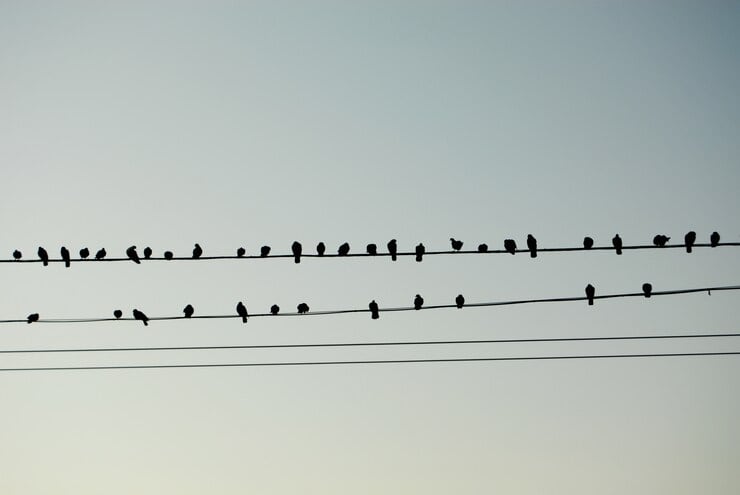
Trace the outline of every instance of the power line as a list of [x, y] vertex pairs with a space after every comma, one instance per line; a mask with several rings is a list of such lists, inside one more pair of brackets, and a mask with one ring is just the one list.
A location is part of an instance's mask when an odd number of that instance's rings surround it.
[[433, 363], [516, 361], [598, 359], [675, 357], [720, 356], [740, 355], [740, 351], [724, 351], [720, 352], [655, 353], [641, 354], [574, 355], [532, 356], [498, 357], [458, 358], [401, 359], [389, 360], [366, 360], [283, 362], [224, 363], [190, 364], [140, 365], [79, 366], [63, 367], [0, 368], [0, 372], [45, 371], [117, 370], [132, 369], [220, 368], [235, 367], [266, 367], [299, 366], [346, 365]]

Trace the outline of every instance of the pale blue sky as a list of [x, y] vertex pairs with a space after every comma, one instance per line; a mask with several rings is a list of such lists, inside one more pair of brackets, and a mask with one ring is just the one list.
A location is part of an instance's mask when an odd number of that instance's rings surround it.
[[[298, 238], [308, 249], [322, 239], [332, 251], [346, 240], [356, 249], [396, 237], [403, 250], [423, 241], [429, 249], [446, 248], [450, 236], [499, 248], [504, 238], [536, 234], [542, 246], [577, 245], [586, 233], [604, 245], [618, 231], [628, 244], [649, 242], [658, 231], [679, 239], [692, 228], [703, 241], [715, 229], [728, 241], [740, 241], [740, 97], [740, 4], [736, 2], [134, 2], [112, 6], [89, 2], [0, 2], [0, 257], [19, 249], [31, 257], [39, 246], [99, 249], [120, 256], [130, 244], [187, 254], [198, 241], [207, 254], [231, 254], [242, 244], [252, 254], [264, 243], [283, 253]], [[737, 357], [645, 360], [0, 374], [0, 491], [4, 494], [318, 493], [736, 493], [740, 486]], [[421, 292], [429, 304], [448, 303], [461, 291], [470, 302], [580, 294], [589, 281], [602, 293], [635, 291], [647, 280], [657, 289], [740, 283], [738, 252], [727, 248], [712, 250], [561, 255], [434, 257], [423, 262], [365, 259], [171, 264], [1, 265], [0, 317], [17, 318], [37, 311], [46, 317], [107, 316], [116, 307], [165, 316], [191, 302], [199, 314], [231, 312], [239, 299], [256, 313], [276, 302], [288, 310], [305, 299], [313, 309], [405, 305]], [[725, 293], [583, 304], [383, 314], [378, 322], [363, 315], [249, 321], [203, 320], [110, 325], [2, 326], [0, 348], [195, 345], [716, 332], [737, 331], [737, 294]], [[40, 356], [2, 356], [0, 366], [205, 362], [311, 359], [737, 350], [739, 343], [728, 341], [483, 346], [463, 349], [407, 349]]]

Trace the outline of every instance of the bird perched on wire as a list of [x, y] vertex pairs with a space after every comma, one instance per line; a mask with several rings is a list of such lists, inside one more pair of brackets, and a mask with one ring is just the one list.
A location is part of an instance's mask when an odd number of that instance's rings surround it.
[[185, 318], [190, 318], [193, 316], [194, 312], [194, 308], [192, 305], [188, 304], [188, 306], [187, 304], [183, 310], [183, 311]]
[[458, 309], [464, 308], [463, 307], [465, 303], [465, 299], [463, 295], [461, 294], [460, 294], [455, 298], [455, 302]]
[[49, 260], [48, 254], [46, 250], [42, 247], [39, 247], [37, 252], [40, 259], [41, 259], [44, 266], [48, 266]]
[[367, 254], [373, 256], [377, 255], [377, 245], [374, 243], [369, 243], [371, 244], [367, 244], [366, 249]]
[[304, 302], [301, 303], [297, 305], [297, 310], [299, 314], [305, 314], [309, 312], [309, 306]]
[[247, 309], [241, 301], [239, 301], [236, 306], [236, 309], [237, 315], [241, 317], [243, 323], [247, 323], [248, 315]]
[[530, 252], [531, 259], [532, 258], [536, 258], [537, 256], [537, 241], [534, 236], [533, 237], [530, 233], [527, 238], [527, 245]]
[[478, 245], [477, 251], [480, 253], [484, 253], [488, 252], [488, 245], [484, 243]]
[[62, 246], [60, 250], [61, 256], [65, 264], [65, 267], [69, 268], [71, 259], [69, 250], [66, 247]]
[[378, 305], [375, 300], [372, 300], [369, 304], [368, 306], [371, 313], [371, 319], [378, 319], [379, 317], [379, 309]]
[[133, 309], [133, 316], [135, 320], [143, 321], [142, 322], [145, 326], [149, 326], [148, 325], [149, 318], [142, 312], [137, 309]]
[[136, 250], [136, 246], [130, 246], [126, 251], [127, 257], [137, 264], [140, 264], [140, 259], [138, 254]]
[[397, 243], [396, 239], [392, 239], [387, 243], [387, 247], [388, 251], [391, 256], [392, 261], [396, 261], [397, 259]]
[[719, 245], [720, 239], [720, 235], [719, 233], [715, 231], [710, 236], [710, 245], [711, 247], [715, 247]]
[[114, 310], [113, 314], [116, 319], [120, 319], [121, 318], [123, 314], [121, 310], [119, 309], [115, 309], [117, 310]]
[[592, 237], [586, 236], [583, 240], [583, 245], [584, 249], [588, 249], [587, 250], [592, 248], [594, 244], [594, 241]]
[[450, 238], [451, 245], [452, 249], [456, 251], [460, 251], [462, 249], [464, 242], [453, 238]]
[[18, 250], [14, 250], [13, 254], [13, 258], [16, 260], [20, 260], [22, 257], [22, 253]]
[[238, 255], [236, 256], [240, 258], [246, 255], [246, 249], [243, 247], [239, 247], [237, 250], [236, 254]]
[[623, 242], [619, 234], [617, 234], [613, 237], [612, 242], [613, 246], [615, 249], [617, 255], [621, 255], [622, 253]]
[[39, 315], [38, 313], [34, 313], [27, 316], [27, 323], [30, 324], [39, 320]]
[[666, 244], [670, 239], [671, 238], [661, 234], [659, 234], [655, 236], [653, 240], [653, 244], [658, 247], [664, 247]]
[[595, 287], [590, 284], [588, 284], [585, 289], [586, 296], [588, 300], [588, 305], [593, 305], [595, 293]]
[[323, 242], [319, 242], [316, 247], [316, 249], [318, 256], [322, 256], [325, 254], [326, 248], [325, 244]]
[[270, 309], [270, 311], [272, 315], [276, 315], [279, 313], [280, 309], [278, 305], [277, 304], [273, 304]]
[[644, 283], [642, 286], [643, 293], [646, 298], [650, 298], [652, 293], [652, 285], [649, 283]]
[[203, 251], [201, 247], [198, 243], [194, 243], [194, 248], [192, 252], [192, 259], [196, 259], [200, 258], [203, 253]]
[[260, 248], [260, 255], [261, 257], [265, 257], [269, 256], [271, 250], [270, 246], [265, 245]]
[[172, 251], [165, 251], [164, 254], [164, 258], [168, 261], [173, 259], [174, 255]]
[[517, 248], [515, 240], [511, 239], [505, 239], [504, 242], [504, 247], [505, 251], [513, 255], [515, 254]]
[[686, 233], [684, 238], [686, 251], [687, 253], [691, 253], [692, 252], [692, 248], [696, 241], [696, 232], [692, 231], [690, 231]]
[[350, 249], [350, 247], [349, 243], [345, 242], [346, 243], [341, 244], [338, 249], [338, 255], [341, 256], [345, 256], [349, 253]]
[[153, 251], [151, 247], [148, 246], [144, 248], [143, 253], [145, 259], [150, 259], [153, 253]]
[[421, 243], [420, 243], [416, 246], [415, 251], [415, 258], [417, 262], [421, 262], [423, 258], [423, 256], [425, 252], [425, 248], [423, 244]]
[[424, 300], [418, 293], [415, 297], [413, 302], [415, 311], [416, 310], [420, 310], [423, 306]]
[[300, 263], [300, 260], [302, 252], [302, 246], [300, 242], [296, 241], [294, 241], [291, 247], [292, 252], [294, 256], [294, 261], [296, 264]]
[[83, 247], [85, 248], [80, 249], [79, 254], [81, 259], [86, 259], [89, 257], [90, 253], [89, 249], [87, 247]]
[[98, 250], [95, 256], [96, 261], [97, 260], [101, 260], [105, 258], [107, 254], [105, 248], [100, 248], [102, 249]]

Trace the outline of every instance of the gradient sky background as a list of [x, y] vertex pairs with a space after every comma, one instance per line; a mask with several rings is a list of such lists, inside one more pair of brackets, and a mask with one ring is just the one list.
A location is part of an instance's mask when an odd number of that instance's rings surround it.
[[[232, 254], [239, 245], [254, 254], [263, 243], [284, 254], [296, 238], [309, 249], [322, 239], [332, 252], [346, 240], [355, 250], [396, 237], [402, 250], [424, 241], [428, 249], [445, 249], [450, 236], [499, 248], [507, 236], [522, 242], [532, 232], [544, 247], [578, 245], [586, 234], [603, 246], [618, 231], [627, 244], [647, 244], [660, 231], [679, 241], [693, 228], [704, 243], [714, 229], [727, 241], [740, 241], [740, 63], [740, 3], [734, 2], [157, 2], [0, 2], [0, 256], [7, 259], [15, 248], [32, 257], [42, 244], [56, 257], [60, 246], [100, 248], [118, 257], [131, 244], [187, 255], [198, 241], [207, 254]], [[740, 486], [740, 358], [714, 358], [277, 368], [0, 373], [0, 492], [4, 494], [469, 493], [737, 493]], [[589, 281], [602, 293], [637, 291], [648, 280], [658, 289], [740, 284], [738, 250], [725, 248], [682, 251], [599, 252], [526, 256], [436, 256], [423, 261], [361, 258], [181, 263], [1, 265], [1, 318], [108, 316], [113, 309], [138, 307], [150, 315], [177, 314], [190, 302], [199, 314], [230, 313], [240, 299], [255, 313], [277, 303], [287, 311], [303, 300], [314, 309], [407, 305], [420, 292], [429, 304], [449, 303], [461, 291], [470, 302], [581, 294]], [[591, 309], [583, 303], [382, 314], [378, 322], [365, 315], [238, 320], [68, 325], [2, 325], [0, 348], [195, 345], [612, 335], [738, 331], [738, 294], [728, 293], [600, 301]], [[740, 342], [730, 340], [479, 346], [461, 348], [308, 350], [1, 356], [0, 367], [29, 366], [534, 355], [551, 354], [739, 350]]]

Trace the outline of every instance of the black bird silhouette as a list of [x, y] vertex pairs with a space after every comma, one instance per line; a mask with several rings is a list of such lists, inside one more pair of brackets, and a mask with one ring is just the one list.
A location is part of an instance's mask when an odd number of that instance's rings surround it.
[[64, 261], [65, 265], [65, 267], [69, 268], [71, 259], [69, 250], [65, 247], [63, 245], [60, 250], [61, 256]]
[[246, 252], [245, 248], [243, 247], [239, 247], [237, 250], [237, 257], [241, 257], [245, 256]]
[[369, 243], [371, 244], [367, 244], [366, 248], [366, 252], [370, 255], [373, 256], [377, 255], [377, 245], [373, 243]]
[[671, 238], [661, 234], [659, 234], [654, 237], [653, 242], [655, 246], [660, 247], [664, 247], [666, 244], [670, 239]]
[[338, 255], [341, 256], [345, 256], [349, 253], [350, 249], [350, 244], [346, 242], [339, 246], [338, 251]]
[[115, 309], [117, 310], [114, 310], [113, 314], [116, 319], [120, 319], [121, 318], [123, 314], [121, 310], [119, 309]]
[[593, 305], [595, 293], [595, 287], [590, 284], [588, 284], [585, 289], [585, 291], [588, 301], [588, 305]]
[[414, 302], [414, 308], [415, 310], [419, 310], [422, 308], [424, 301], [422, 297], [418, 294], [417, 294], [414, 299], [413, 304]]
[[107, 254], [105, 248], [100, 248], [102, 249], [98, 250], [95, 256], [96, 261], [97, 260], [101, 260], [104, 259]]
[[594, 243], [594, 241], [592, 237], [586, 236], [583, 240], [583, 247], [586, 249], [590, 249], [593, 247]]
[[455, 298], [455, 302], [458, 309], [460, 309], [464, 306], [465, 300], [464, 296], [461, 294], [460, 294]]
[[483, 243], [479, 245], [477, 249], [479, 253], [484, 253], [488, 252], [488, 245], [484, 243]]
[[271, 250], [270, 246], [265, 245], [260, 248], [260, 256], [263, 257], [267, 257], [269, 254]]
[[129, 259], [130, 259], [137, 264], [140, 264], [140, 260], [138, 254], [136, 250], [136, 246], [130, 246], [126, 251], [126, 253]]
[[326, 247], [324, 243], [323, 242], [319, 242], [316, 247], [316, 249], [318, 256], [323, 256], [325, 253]]
[[272, 315], [276, 315], [279, 313], [280, 309], [278, 305], [277, 304], [273, 304], [270, 309], [270, 311]]
[[242, 319], [242, 323], [247, 323], [248, 315], [247, 309], [240, 300], [236, 306], [237, 315], [238, 314]]
[[170, 260], [172, 260], [174, 256], [172, 252], [170, 251], [165, 251], [164, 254], [164, 258], [169, 261]]
[[145, 259], [150, 259], [153, 253], [153, 251], [151, 247], [148, 246], [144, 248], [143, 253]]
[[86, 259], [89, 257], [90, 253], [89, 249], [87, 247], [83, 247], [85, 248], [80, 249], [79, 254], [81, 259]]
[[623, 241], [619, 235], [619, 234], [617, 234], [612, 238], [612, 243], [616, 251], [617, 256], [622, 254]]
[[309, 306], [304, 302], [297, 305], [297, 310], [299, 314], [306, 314], [309, 310]]
[[719, 233], [715, 231], [710, 236], [710, 245], [711, 247], [715, 247], [719, 244], [720, 240], [720, 235]]
[[30, 324], [39, 320], [39, 315], [38, 313], [34, 313], [27, 316], [27, 323]]
[[18, 250], [14, 250], [13, 254], [13, 258], [16, 260], [18, 260], [22, 258], [22, 253]]
[[378, 305], [375, 300], [372, 300], [369, 304], [368, 306], [371, 313], [371, 319], [378, 319], [379, 317], [379, 309]]
[[527, 238], [527, 244], [529, 251], [530, 249], [530, 254], [531, 258], [536, 258], [537, 256], [537, 240], [530, 233]]
[[646, 298], [650, 298], [652, 293], [652, 285], [649, 283], [644, 283], [642, 286], [643, 293]]
[[687, 254], [692, 252], [692, 248], [696, 241], [696, 232], [692, 231], [689, 231], [689, 232], [685, 234], [685, 239], [684, 237], [686, 250]]
[[515, 240], [511, 239], [508, 239], [504, 240], [504, 248], [506, 252], [508, 252], [513, 255], [515, 254], [517, 248]]
[[294, 241], [291, 247], [294, 257], [294, 261], [296, 264], [300, 263], [300, 259], [302, 252], [302, 246], [300, 242], [296, 241]]
[[387, 247], [388, 251], [391, 256], [392, 261], [396, 261], [397, 259], [397, 243], [396, 239], [392, 239], [387, 243]]
[[194, 313], [194, 309], [192, 305], [188, 304], [183, 310], [184, 316], [187, 318], [191, 318]]
[[453, 250], [458, 251], [462, 249], [464, 242], [453, 238], [450, 238], [451, 245]]
[[421, 243], [416, 246], [415, 251], [416, 256], [415, 258], [417, 262], [421, 262], [424, 254], [425, 253], [425, 249], [424, 245]]
[[198, 243], [194, 243], [194, 248], [192, 254], [192, 259], [196, 259], [200, 258], [203, 253], [203, 251], [201, 247]]
[[39, 257], [42, 261], [44, 266], [48, 266], [49, 259], [47, 251], [42, 247], [38, 247], [38, 255]]
[[140, 320], [145, 326], [149, 326], [148, 325], [149, 318], [142, 312], [137, 309], [133, 309], [133, 316], [135, 320]]

